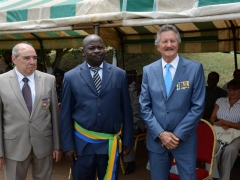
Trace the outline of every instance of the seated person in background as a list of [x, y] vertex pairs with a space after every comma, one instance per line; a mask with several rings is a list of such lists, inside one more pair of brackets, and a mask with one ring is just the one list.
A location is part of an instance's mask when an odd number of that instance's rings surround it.
[[13, 69], [12, 56], [12, 52], [10, 51], [4, 51], [3, 56], [4, 62], [5, 62], [7, 66], [5, 70], [5, 72], [7, 72]]
[[142, 78], [142, 74], [136, 77], [135, 86], [135, 90], [130, 92], [131, 103], [133, 111], [134, 123], [134, 134], [137, 134], [145, 130], [145, 125], [143, 120], [140, 114], [140, 112], [139, 97], [141, 90]]
[[128, 81], [129, 91], [135, 90], [135, 82], [137, 74], [137, 72], [134, 68], [133, 70], [130, 70], [126, 72], [127, 74]]
[[[136, 78], [135, 85], [135, 90], [129, 91], [131, 100], [131, 103], [133, 111], [134, 129], [134, 135], [135, 135], [145, 130], [145, 125], [143, 120], [141, 117], [140, 112], [139, 97], [141, 90], [142, 79], [142, 75], [138, 75]], [[134, 149], [132, 149], [128, 156], [124, 157], [123, 161], [128, 163], [127, 167], [125, 171], [125, 174], [130, 174], [134, 172], [136, 167], [134, 155]]]
[[[240, 81], [234, 80], [234, 79], [229, 82], [227, 86], [229, 97], [224, 97], [217, 99], [213, 112], [211, 116], [211, 123], [217, 126], [221, 126], [222, 128], [226, 130], [226, 129], [233, 128], [239, 130], [240, 128]], [[238, 137], [233, 140], [230, 144], [223, 146], [219, 154], [215, 157], [214, 162], [213, 170], [212, 174], [212, 178], [218, 178], [222, 180], [229, 180], [230, 178], [230, 173], [236, 159], [238, 155], [238, 151], [240, 148], [240, 137]], [[219, 152], [218, 151], [220, 147], [220, 143], [218, 140], [216, 144], [216, 148], [215, 152]], [[214, 120], [218, 119], [218, 121], [217, 122]], [[219, 169], [218, 167], [219, 164]]]
[[47, 72], [46, 68], [44, 64], [38, 63], [37, 66], [37, 70], [41, 71], [42, 72]]
[[[240, 81], [240, 69], [236, 69], [233, 73], [233, 79], [235, 79], [239, 81]], [[227, 86], [228, 82], [224, 84], [222, 88], [223, 90], [227, 91]]]
[[226, 97], [228, 93], [219, 87], [217, 85], [219, 81], [219, 74], [216, 72], [210, 72], [208, 75], [207, 83], [209, 85], [207, 86], [206, 87], [205, 105], [204, 109], [203, 116], [202, 118], [209, 121], [213, 110], [214, 108], [215, 103], [217, 99], [221, 97]]
[[56, 78], [56, 88], [58, 100], [58, 103], [61, 103], [62, 86], [63, 79], [64, 77], [64, 73], [66, 73], [62, 70], [57, 68], [56, 70], [55, 68], [54, 74]]

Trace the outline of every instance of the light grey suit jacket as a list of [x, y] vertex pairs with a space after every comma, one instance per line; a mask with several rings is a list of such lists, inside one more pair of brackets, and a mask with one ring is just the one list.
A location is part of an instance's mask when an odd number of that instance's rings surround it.
[[0, 75], [0, 128], [0, 152], [0, 157], [4, 157], [18, 161], [22, 161], [26, 159], [32, 149], [37, 158], [41, 158], [51, 154], [54, 149], [61, 149], [60, 141], [59, 118], [59, 112], [57, 102], [57, 98], [55, 86], [55, 77], [51, 75], [37, 71], [35, 71], [35, 98], [31, 115], [29, 113], [20, 88], [15, 70], [12, 70], [8, 72]]

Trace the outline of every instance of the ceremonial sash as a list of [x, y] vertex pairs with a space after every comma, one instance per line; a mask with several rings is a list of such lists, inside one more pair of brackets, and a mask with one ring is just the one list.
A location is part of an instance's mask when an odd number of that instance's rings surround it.
[[[105, 176], [104, 175], [104, 180], [115, 180], [116, 168], [117, 162], [116, 164], [120, 151], [121, 153], [121, 146], [122, 148], [121, 141], [121, 140], [119, 136], [121, 134], [121, 130], [118, 134], [109, 134], [91, 131], [83, 128], [75, 121], [74, 122], [75, 131], [74, 132], [76, 136], [85, 141], [89, 143], [97, 144], [99, 143], [103, 143], [108, 141], [108, 154], [109, 156], [108, 165]], [[117, 148], [117, 143], [119, 143], [119, 148]], [[117, 149], [119, 149], [119, 154], [117, 150]]]

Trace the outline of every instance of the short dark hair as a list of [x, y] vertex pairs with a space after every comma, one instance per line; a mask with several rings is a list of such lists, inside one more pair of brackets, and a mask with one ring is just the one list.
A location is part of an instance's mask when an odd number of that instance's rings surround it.
[[236, 90], [240, 89], [240, 81], [235, 79], [232, 79], [229, 83], [228, 81], [227, 88], [227, 89], [231, 89]]
[[236, 69], [233, 74], [233, 75], [238, 72], [240, 72], [240, 69]]
[[219, 81], [220, 76], [217, 72], [213, 71], [209, 73], [208, 76], [212, 74], [216, 75]]

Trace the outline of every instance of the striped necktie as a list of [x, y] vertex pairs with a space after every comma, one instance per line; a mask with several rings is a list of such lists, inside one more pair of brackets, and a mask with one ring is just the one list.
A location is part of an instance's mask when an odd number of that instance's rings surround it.
[[172, 78], [170, 70], [170, 68], [172, 65], [171, 64], [167, 64], [165, 65], [166, 69], [166, 73], [164, 78], [166, 90], [166, 92], [167, 98], [172, 84]]
[[95, 85], [98, 93], [100, 92], [101, 84], [101, 79], [98, 73], [98, 72], [100, 68], [101, 67], [91, 67], [91, 70], [94, 72], [93, 79]]
[[28, 109], [30, 114], [31, 114], [32, 108], [32, 97], [31, 90], [28, 84], [29, 79], [26, 77], [25, 77], [21, 80], [25, 83], [24, 84], [22, 88], [22, 93]]

